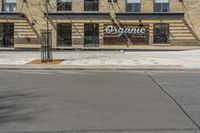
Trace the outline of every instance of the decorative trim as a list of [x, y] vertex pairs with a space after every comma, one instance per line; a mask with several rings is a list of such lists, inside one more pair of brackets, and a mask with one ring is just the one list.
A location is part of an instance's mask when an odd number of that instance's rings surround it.
[[184, 17], [184, 13], [182, 12], [178, 13], [116, 13], [116, 18], [121, 19], [183, 19]]
[[0, 12], [0, 18], [15, 18], [13, 19], [19, 18], [23, 18], [24, 16], [24, 14], [23, 13], [15, 12]]
[[[77, 17], [77, 19], [82, 18], [86, 18], [90, 19], [88, 18], [97, 19], [109, 19], [111, 18], [109, 13], [95, 12], [85, 12], [81, 13], [65, 12], [56, 12], [54, 13], [49, 13], [49, 18], [52, 19], [61, 19], [72, 18], [76, 19]], [[46, 17], [46, 12], [45, 15]]]

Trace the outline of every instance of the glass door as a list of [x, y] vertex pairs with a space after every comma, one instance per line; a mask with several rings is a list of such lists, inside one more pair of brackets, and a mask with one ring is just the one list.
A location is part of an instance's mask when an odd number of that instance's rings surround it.
[[0, 26], [0, 47], [5, 48], [10, 48], [14, 47], [14, 24], [12, 23], [1, 23]]
[[71, 47], [72, 45], [72, 24], [57, 24], [57, 46], [60, 47]]
[[169, 32], [169, 24], [165, 24], [161, 23], [163, 24], [154, 24], [154, 33], [153, 31], [154, 35], [154, 43], [157, 44], [155, 43], [160, 44], [169, 44], [170, 43]]
[[85, 24], [84, 27], [84, 43], [85, 47], [98, 47], [99, 45], [99, 25], [97, 24]]

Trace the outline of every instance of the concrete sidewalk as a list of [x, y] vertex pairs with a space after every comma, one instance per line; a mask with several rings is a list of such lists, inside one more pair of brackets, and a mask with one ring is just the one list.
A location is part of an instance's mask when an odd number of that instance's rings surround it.
[[200, 70], [200, 50], [194, 50], [190, 51], [186, 51], [152, 52], [135, 52], [103, 51], [75, 51], [55, 52], [53, 53], [54, 59], [65, 59], [61, 64], [57, 65], [44, 64], [40, 65], [34, 65], [26, 64], [32, 61], [40, 58], [40, 52], [0, 52], [0, 69], [61, 69], [65, 70], [72, 69], [79, 69], [77, 70], [84, 69], [99, 69], [103, 70], [107, 69], [109, 70], [113, 69], [130, 70]]

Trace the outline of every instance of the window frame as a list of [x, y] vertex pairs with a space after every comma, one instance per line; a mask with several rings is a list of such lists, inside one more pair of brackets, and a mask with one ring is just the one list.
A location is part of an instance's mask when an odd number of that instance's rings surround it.
[[[2, 0], [2, 12], [17, 12], [17, 0], [15, 0], [15, 2], [3, 2], [7, 0]], [[7, 11], [5, 10], [5, 5], [8, 5], [9, 8], [9, 11]], [[14, 6], [13, 5], [14, 5]], [[13, 6], [13, 7], [12, 7]], [[14, 7], [14, 8], [13, 8]], [[12, 10], [11, 9], [12, 9]], [[15, 9], [15, 10], [14, 10]]]
[[[71, 2], [59, 2], [62, 3], [68, 4], [69, 3], [70, 5], [70, 9], [68, 10], [65, 9], [67, 8], [63, 7], [65, 8], [60, 8], [59, 10], [59, 5], [60, 5], [58, 1], [60, 0], [57, 0], [57, 8], [56, 8], [58, 12], [65, 12], [66, 10], [66, 12], [69, 11], [69, 12], [72, 11], [72, 4], [72, 0], [71, 1]], [[63, 5], [65, 6], [67, 5]]]
[[[57, 23], [57, 32], [56, 30], [57, 34], [57, 42], [56, 47], [72, 47], [72, 32], [73, 28], [72, 30], [73, 27], [71, 23]], [[63, 32], [65, 29], [66, 31], [62, 33], [64, 33], [69, 30], [71, 31], [66, 33], [69, 33], [67, 34], [63, 34], [65, 35], [61, 34], [61, 35], [63, 36], [59, 36], [60, 34], [59, 34], [61, 31], [59, 31], [59, 27], [60, 29], [61, 27]], [[62, 38], [62, 42], [60, 39], [58, 38]], [[64, 26], [65, 28], [64, 30], [63, 28]], [[71, 38], [66, 38], [69, 37]], [[68, 35], [69, 34], [71, 35]]]
[[[93, 0], [95, 1], [99, 1], [97, 2], [87, 2], [87, 0], [84, 0], [84, 11], [87, 12], [99, 12], [100, 10], [100, 0]], [[98, 6], [97, 10], [93, 10], [93, 8], [86, 8], [86, 4], [91, 4], [91, 5], [94, 4], [97, 3], [98, 5]], [[94, 6], [95, 5], [93, 5], [93, 6]]]
[[[152, 1], [154, 2], [153, 5], [153, 12], [156, 13], [166, 13], [170, 12], [170, 0], [168, 0], [168, 4], [167, 2], [168, 6], [168, 11], [163, 11], [163, 4], [167, 4], [165, 3], [156, 3], [156, 0]], [[159, 12], [155, 10], [155, 5], [157, 4], [161, 4], [160, 9], [160, 11]]]
[[[127, 3], [128, 0], [126, 0], [125, 3], [125, 11], [127, 12], [140, 13], [141, 12], [141, 8], [142, 4], [141, 5], [142, 1], [143, 0], [140, 0], [140, 3], [131, 3]], [[139, 4], [140, 6], [139, 7], [139, 11], [135, 11], [135, 6], [134, 8], [135, 4]], [[128, 10], [127, 6], [128, 8], [128, 4], [131, 4], [132, 6], [132, 11], [128, 11], [127, 8]]]
[[[153, 44], [170, 44], [170, 24], [168, 23], [155, 23], [153, 26]], [[165, 29], [167, 28], [167, 30], [166, 32], [165, 30], [166, 34], [164, 34], [167, 38], [165, 39], [167, 39], [165, 43], [163, 40], [155, 40], [158, 39], [155, 37], [159, 37], [161, 39], [160, 36], [164, 35], [163, 34], [162, 35], [160, 31], [158, 34], [154, 34], [159, 30], [162, 31], [161, 27], [162, 28], [166, 28]], [[156, 26], [160, 26], [160, 29], [156, 29]]]

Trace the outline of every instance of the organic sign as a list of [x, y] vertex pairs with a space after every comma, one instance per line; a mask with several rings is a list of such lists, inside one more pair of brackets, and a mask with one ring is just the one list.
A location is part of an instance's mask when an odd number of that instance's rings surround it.
[[116, 24], [105, 24], [104, 27], [104, 38], [103, 40], [105, 45], [125, 45], [130, 44], [137, 45], [139, 44], [144, 45], [148, 45], [149, 43], [149, 25], [145, 25], [141, 26], [138, 24], [124, 24], [122, 23], [119, 28]]
[[116, 26], [110, 25], [108, 26], [107, 26], [105, 30], [107, 34], [108, 33], [114, 33], [118, 35], [120, 37], [124, 34], [134, 34], [132, 35], [137, 34], [145, 34], [146, 33], [146, 29], [144, 27], [132, 28], [127, 27], [123, 28], [117, 28]]

